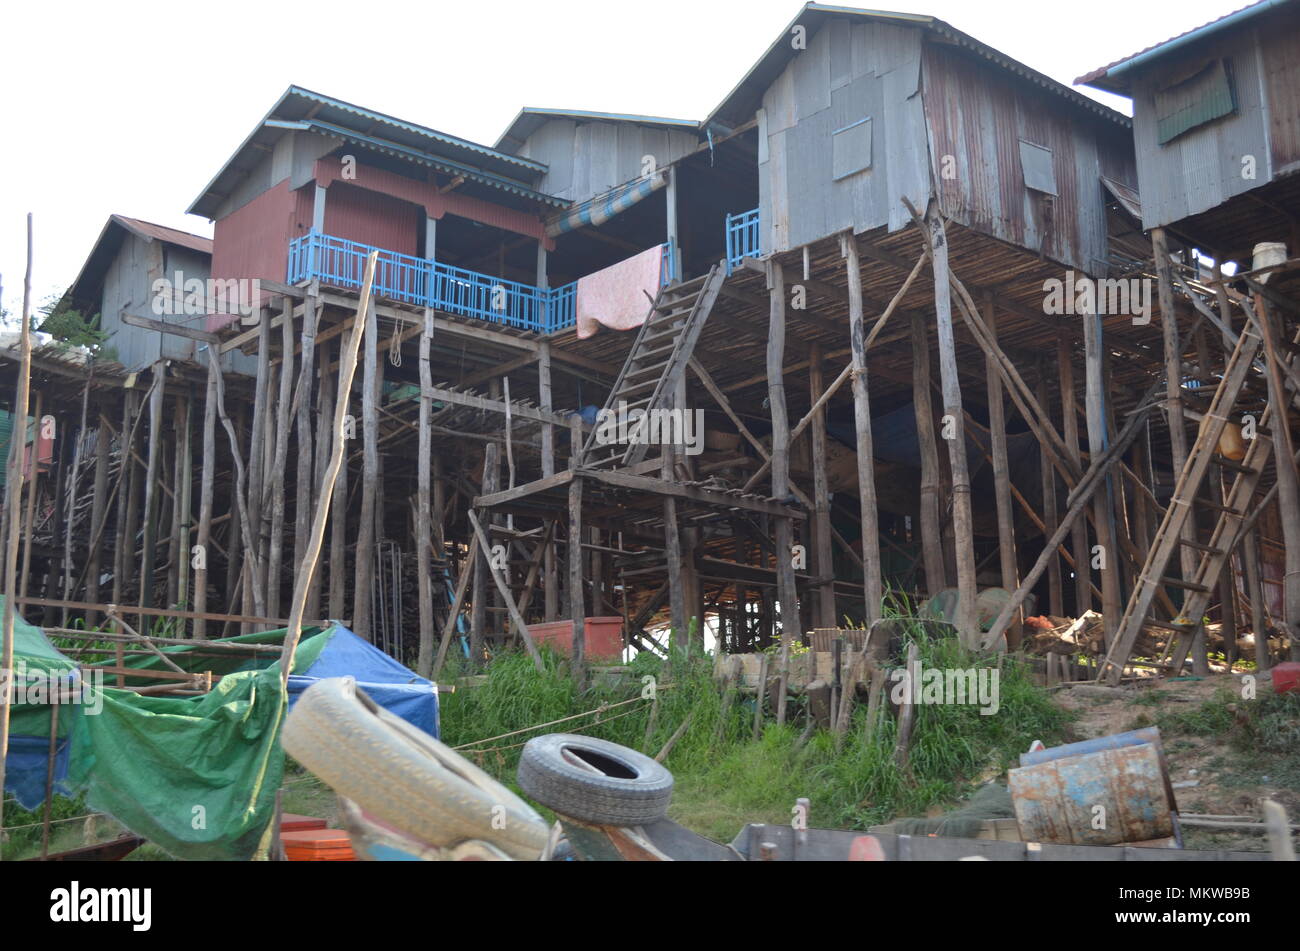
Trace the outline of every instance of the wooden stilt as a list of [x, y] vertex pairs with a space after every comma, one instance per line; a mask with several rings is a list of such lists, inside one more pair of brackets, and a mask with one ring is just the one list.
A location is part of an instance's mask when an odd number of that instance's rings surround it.
[[[100, 413], [96, 441], [96, 460], [90, 524], [90, 537], [87, 556], [86, 589], [86, 601], [98, 604], [99, 598], [102, 552], [102, 535], [108, 507], [108, 481], [110, 465], [111, 429], [106, 418]], [[98, 618], [98, 612], [87, 612], [86, 623], [88, 628], [95, 628]], [[73, 594], [69, 593], [66, 598], [71, 599]]]
[[964, 421], [951, 308], [947, 238], [936, 204], [932, 203], [925, 213], [932, 251], [940, 374], [945, 416], [953, 428], [954, 438], [946, 440], [952, 481], [953, 501], [952, 510], [957, 566], [958, 605], [955, 622], [960, 638], [967, 646], [976, 646], [980, 638], [975, 612], [975, 601], [977, 594], [970, 488], [964, 432]]
[[[38, 450], [43, 422], [43, 394], [39, 389], [36, 394], [33, 418], [33, 437], [29, 448], [25, 449], [25, 489], [26, 493], [22, 521], [22, 559], [19, 577], [18, 594], [24, 598], [28, 593], [31, 569], [32, 549], [34, 541], [33, 530], [37, 497], [39, 486], [39, 469]], [[15, 428], [22, 434], [20, 438], [26, 440], [25, 419], [20, 418], [15, 420]]]
[[[790, 494], [789, 471], [789, 430], [784, 388], [783, 362], [786, 326], [786, 310], [784, 273], [780, 261], [770, 260], [768, 264], [768, 283], [770, 308], [767, 353], [768, 390], [772, 428], [772, 444], [771, 489], [773, 498], [784, 501]], [[789, 518], [777, 517], [775, 537], [777, 596], [780, 603], [782, 655], [781, 673], [782, 681], [786, 680], [790, 645], [802, 636], [792, 555], [793, 527]], [[785, 696], [782, 692], [778, 708], [778, 723], [784, 723]], [[864, 447], [859, 445], [860, 456]]]
[[[1039, 460], [1041, 491], [1043, 502], [1043, 535], [1045, 540], [1055, 532], [1058, 522], [1058, 503], [1055, 472], [1045, 451], [1040, 445]], [[1063, 616], [1064, 612], [1061, 561], [1060, 557], [1052, 556], [1048, 564], [1048, 612], [1055, 616]], [[1038, 398], [1040, 405], [1050, 412], [1050, 397], [1047, 385], [1046, 363], [1040, 359], [1038, 366]]]
[[419, 648], [416, 671], [427, 678], [432, 665], [434, 632], [431, 549], [432, 538], [431, 489], [431, 458], [432, 451], [430, 425], [432, 402], [429, 392], [433, 384], [430, 365], [430, 358], [433, 334], [433, 313], [427, 307], [424, 312], [424, 325], [419, 344], [419, 376], [422, 390], [419, 400], [419, 422], [417, 460], [417, 517], [415, 542], [417, 553], [417, 590], [419, 618]]
[[[217, 412], [216, 405], [216, 374], [210, 362], [205, 390], [202, 446], [202, 470], [200, 483], [199, 518], [196, 545], [194, 612], [202, 614], [207, 611], [208, 577], [213, 515], [213, 497], [218, 463], [215, 434]], [[194, 636], [200, 640], [207, 637], [206, 619], [197, 619], [194, 624]], [[183, 557], [190, 557], [190, 552], [185, 552]]]
[[[303, 303], [303, 321], [300, 344], [302, 357], [296, 396], [297, 410], [296, 418], [297, 428], [294, 521], [294, 566], [301, 566], [310, 540], [311, 524], [307, 514], [313, 510], [313, 439], [312, 434], [313, 396], [317, 390], [315, 368], [316, 347], [315, 342], [319, 317], [318, 298], [308, 294]], [[319, 591], [319, 587], [312, 583], [306, 595], [305, 616], [319, 617], [319, 602], [313, 603], [311, 590]], [[319, 576], [320, 572], [312, 572], [313, 583]], [[291, 356], [286, 352], [285, 360]]]
[[[1108, 478], [1093, 496], [1094, 525], [1102, 559], [1101, 567], [1103, 628], [1106, 644], [1110, 644], [1118, 627], [1123, 610], [1120, 593], [1119, 574], [1121, 555], [1116, 537], [1110, 494], [1112, 481]], [[1100, 315], [1086, 312], [1083, 316], [1086, 366], [1086, 417], [1090, 458], [1100, 458], [1107, 444], [1103, 360], [1103, 331]]]
[[930, 356], [926, 324], [923, 315], [913, 312], [911, 316], [912, 382], [915, 423], [917, 431], [921, 465], [919, 532], [921, 539], [926, 593], [932, 597], [947, 586], [940, 514], [940, 473], [930, 389]]
[[282, 584], [282, 565], [284, 543], [285, 501], [289, 447], [293, 420], [291, 416], [294, 378], [294, 300], [285, 297], [281, 317], [281, 348], [282, 358], [279, 368], [279, 384], [275, 420], [274, 454], [270, 474], [269, 492], [264, 497], [264, 508], [269, 507], [271, 515], [268, 554], [266, 604], [270, 616], [279, 616]]
[[372, 639], [371, 620], [371, 604], [375, 565], [374, 560], [377, 485], [379, 464], [377, 444], [378, 416], [377, 402], [380, 370], [378, 364], [378, 321], [375, 309], [372, 303], [366, 310], [364, 329], [364, 373], [361, 386], [362, 408], [363, 460], [360, 515], [354, 558], [354, 575], [352, 620], [354, 632], [368, 640]]
[[[820, 583], [817, 588], [816, 605], [818, 627], [834, 627], [837, 619], [833, 580], [834, 572], [830, 518], [830, 505], [828, 479], [826, 469], [826, 437], [824, 409], [818, 409], [810, 426], [813, 484], [814, 517], [813, 521], [814, 569]], [[823, 391], [823, 352], [820, 344], [814, 344], [810, 349], [810, 399], [814, 404]]]
[[[544, 586], [544, 621], [554, 621], [558, 616], [559, 590], [554, 539], [547, 543], [544, 555], [545, 567], [543, 582]], [[545, 413], [553, 412], [551, 347], [549, 341], [543, 341], [539, 349], [538, 369], [539, 377], [539, 405]], [[544, 478], [555, 474], [554, 427], [548, 422], [541, 425], [541, 470]]]
[[841, 251], [846, 263], [852, 374], [852, 389], [854, 400], [856, 449], [864, 578], [864, 623], [868, 626], [880, 617], [883, 597], [883, 587], [879, 546], [879, 530], [866, 356], [861, 268], [856, 240], [850, 234], [841, 237]]
[[[1062, 335], [1058, 340], [1058, 365], [1062, 403], [1062, 431], [1068, 457], [1074, 465], [1080, 466], [1082, 459], [1078, 426], [1078, 415], [1075, 400], [1075, 380], [1073, 356], [1069, 340]], [[1092, 607], [1090, 563], [1090, 555], [1086, 521], [1080, 520], [1075, 525], [1071, 533], [1074, 560], [1075, 590], [1075, 614], [1081, 615]]]
[[[1004, 397], [1002, 382], [992, 357], [986, 355], [987, 388], [989, 409], [990, 449], [994, 482], [999, 546], [999, 559], [1002, 587], [1008, 591], [1014, 591], [1019, 586], [1019, 571], [1012, 505], [1012, 489], [1008, 459]], [[997, 318], [993, 295], [990, 291], [984, 298], [984, 321], [992, 340], [996, 342]], [[1018, 620], [1007, 629], [1007, 647], [1013, 650], [1019, 646], [1021, 632]]]
[[[585, 607], [582, 551], [580, 541], [582, 537], [582, 506], [583, 484], [581, 478], [576, 477], [570, 482], [568, 498], [569, 536], [568, 557], [571, 614], [573, 626], [571, 671], [574, 679], [580, 685], [585, 684]], [[571, 436], [574, 446], [582, 446], [582, 434], [575, 416], [571, 425]]]

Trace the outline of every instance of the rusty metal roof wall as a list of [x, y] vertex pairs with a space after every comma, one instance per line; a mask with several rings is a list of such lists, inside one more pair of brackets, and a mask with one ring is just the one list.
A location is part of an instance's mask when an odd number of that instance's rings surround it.
[[1260, 0], [1254, 3], [1187, 31], [1090, 72], [1074, 80], [1075, 85], [1085, 85], [1122, 95], [1128, 95], [1132, 79], [1131, 70], [1146, 68], [1165, 56], [1174, 54], [1186, 46], [1214, 36], [1225, 30], [1235, 28], [1261, 14], [1291, 4], [1295, 0]]
[[735, 127], [752, 118], [770, 84], [779, 76], [798, 52], [791, 42], [791, 32], [800, 26], [805, 27], [809, 37], [829, 21], [844, 18], [918, 28], [939, 36], [968, 50], [1004, 70], [1083, 111], [1088, 112], [1125, 127], [1129, 125], [1128, 117], [1081, 94], [940, 20], [931, 16], [811, 3], [807, 3], [745, 76], [704, 121], [703, 126]]
[[[1006, 74], [991, 72], [982, 61], [961, 50], [938, 44], [925, 44], [923, 52], [924, 104], [932, 161], [937, 167], [950, 155], [953, 175], [935, 175], [942, 210], [962, 224], [1086, 273], [1102, 273], [1108, 256], [1106, 206], [1101, 178], [1105, 175], [1132, 189], [1137, 179], [1129, 134], [1101, 123], [1081, 123]], [[1028, 187], [1022, 169], [1022, 143], [1047, 149], [1056, 191], [1049, 208], [1044, 196]]]

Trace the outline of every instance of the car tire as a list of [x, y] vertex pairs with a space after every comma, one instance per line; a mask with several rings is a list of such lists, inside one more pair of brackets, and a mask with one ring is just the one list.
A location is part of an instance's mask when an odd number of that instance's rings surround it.
[[565, 817], [601, 825], [635, 826], [654, 822], [665, 815], [672, 794], [673, 777], [667, 769], [651, 758], [629, 748], [603, 740], [572, 734], [550, 734], [529, 740], [523, 750], [517, 772], [518, 785], [533, 799]]

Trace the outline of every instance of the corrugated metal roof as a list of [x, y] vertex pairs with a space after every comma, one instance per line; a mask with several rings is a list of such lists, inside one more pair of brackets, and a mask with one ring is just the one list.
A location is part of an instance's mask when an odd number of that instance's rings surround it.
[[189, 248], [198, 252], [210, 254], [212, 250], [212, 239], [134, 218], [114, 214], [110, 218], [147, 240], [160, 240], [167, 243]]
[[571, 119], [579, 121], [598, 121], [621, 122], [679, 131], [697, 131], [701, 124], [696, 120], [679, 119], [632, 114], [579, 110], [568, 110], [525, 107], [516, 116], [494, 145], [496, 149], [514, 155], [534, 131], [550, 119]]
[[250, 172], [285, 132], [304, 122], [327, 125], [354, 139], [430, 166], [439, 161], [456, 167], [456, 173], [497, 188], [504, 188], [528, 199], [556, 203], [528, 186], [547, 170], [545, 165], [321, 94], [291, 85], [189, 207], [188, 211], [211, 219], [239, 179]]
[[1129, 87], [1127, 72], [1159, 56], [1170, 53], [1187, 44], [1199, 41], [1268, 11], [1291, 4], [1296, 0], [1260, 0], [1207, 23], [1189, 30], [1090, 72], [1074, 80], [1075, 85], [1086, 85], [1117, 94], [1126, 94]]
[[916, 26], [976, 53], [994, 64], [1082, 109], [1126, 127], [1131, 127], [1131, 120], [1126, 116], [1089, 98], [962, 32], [933, 16], [845, 7], [810, 2], [806, 4], [759, 60], [702, 124], [706, 128], [715, 124], [731, 128], [750, 119], [760, 106], [764, 92], [798, 53], [790, 41], [791, 31], [801, 24], [811, 33], [830, 20], [847, 17], [862, 20], [871, 20], [903, 26]]

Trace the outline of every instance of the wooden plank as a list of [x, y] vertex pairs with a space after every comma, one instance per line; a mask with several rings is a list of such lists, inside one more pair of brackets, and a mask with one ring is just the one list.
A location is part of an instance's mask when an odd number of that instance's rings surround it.
[[221, 341], [219, 335], [177, 324], [171, 324], [160, 321], [123, 312], [120, 316], [123, 323], [129, 325], [162, 333], [176, 335], [214, 345], [220, 345]]

